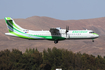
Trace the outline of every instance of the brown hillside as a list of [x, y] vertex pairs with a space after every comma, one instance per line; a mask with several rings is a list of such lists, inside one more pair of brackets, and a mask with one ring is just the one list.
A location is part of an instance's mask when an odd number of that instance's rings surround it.
[[95, 55], [100, 55], [105, 56], [105, 17], [101, 18], [92, 19], [78, 20], [59, 20], [47, 17], [32, 16], [34, 17], [30, 17], [25, 19], [14, 19], [17, 24], [24, 28], [34, 30], [48, 30], [52, 27], [58, 27], [65, 28], [67, 24], [70, 28], [70, 30], [72, 30], [77, 29], [75, 30], [83, 29], [87, 29], [92, 30], [100, 35], [100, 36], [97, 40], [96, 38], [94, 43], [90, 40], [69, 40], [59, 41], [59, 43], [58, 44], [54, 44], [53, 41], [43, 40], [30, 40], [24, 39], [13, 37], [5, 36], [5, 33], [8, 32], [5, 21], [6, 20], [2, 19], [0, 21], [0, 50], [8, 49], [12, 50], [10, 49], [18, 49], [24, 52], [26, 49], [27, 48], [38, 48], [38, 50], [42, 51], [43, 49], [56, 47], [58, 48], [62, 48], [74, 51], [75, 52], [79, 52], [79, 51], [83, 53], [83, 52]]

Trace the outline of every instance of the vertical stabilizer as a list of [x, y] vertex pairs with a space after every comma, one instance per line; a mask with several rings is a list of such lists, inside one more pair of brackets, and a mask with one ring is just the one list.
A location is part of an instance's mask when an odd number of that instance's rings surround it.
[[18, 25], [15, 23], [13, 19], [9, 17], [5, 17], [5, 21], [7, 25], [7, 27], [9, 31], [9, 32], [13, 32], [18, 30], [19, 31], [23, 30], [23, 28], [22, 28]]

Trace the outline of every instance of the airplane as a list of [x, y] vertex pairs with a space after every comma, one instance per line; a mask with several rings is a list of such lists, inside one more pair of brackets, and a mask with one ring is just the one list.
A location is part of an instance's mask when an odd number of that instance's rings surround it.
[[6, 17], [4, 18], [7, 25], [7, 26], [9, 33], [5, 33], [5, 35], [13, 36], [27, 39], [32, 40], [49, 40], [54, 41], [55, 45], [56, 43], [57, 45], [58, 41], [65, 40], [75, 40], [88, 39], [92, 39], [92, 42], [94, 42], [94, 39], [99, 37], [100, 36], [96, 33], [95, 33], [91, 30], [86, 30], [88, 29], [84, 30], [69, 30], [69, 26], [66, 26], [66, 29], [61, 29], [60, 27], [54, 28], [50, 28], [50, 30], [47, 30], [43, 31], [45, 30], [40, 31], [36, 31], [25, 29], [16, 24], [14, 20], [10, 17]]

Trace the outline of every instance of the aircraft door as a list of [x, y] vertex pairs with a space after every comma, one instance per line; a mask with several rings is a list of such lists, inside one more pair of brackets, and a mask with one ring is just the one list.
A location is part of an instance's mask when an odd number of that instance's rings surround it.
[[70, 34], [67, 33], [66, 38], [69, 39], [70, 39]]

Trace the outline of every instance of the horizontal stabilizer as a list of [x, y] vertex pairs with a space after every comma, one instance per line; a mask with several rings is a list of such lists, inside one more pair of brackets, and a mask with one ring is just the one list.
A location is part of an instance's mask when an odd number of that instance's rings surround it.
[[5, 33], [5, 35], [13, 36], [17, 36], [16, 35], [9, 33]]

